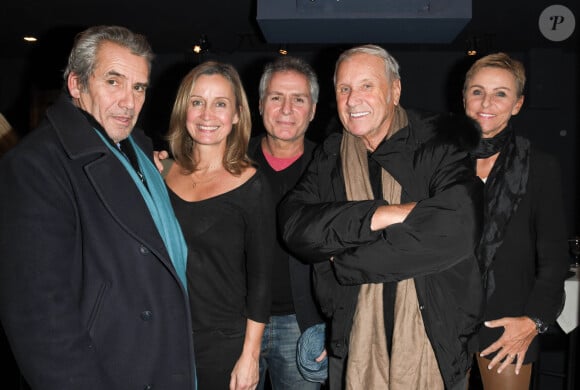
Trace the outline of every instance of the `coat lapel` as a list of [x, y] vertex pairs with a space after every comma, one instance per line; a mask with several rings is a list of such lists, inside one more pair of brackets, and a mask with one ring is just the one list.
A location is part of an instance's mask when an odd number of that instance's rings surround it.
[[171, 263], [167, 251], [147, 206], [133, 180], [124, 167], [113, 154], [109, 153], [86, 165], [85, 171], [104, 207], [108, 210], [115, 221], [132, 236], [162, 259]]
[[[110, 151], [95, 132], [84, 115], [75, 107], [67, 96], [63, 94], [47, 112], [47, 117], [55, 129], [69, 158], [76, 161], [81, 165], [96, 193], [103, 205], [110, 213], [113, 219], [127, 232], [168, 265], [169, 269], [173, 269], [167, 250], [152, 218], [149, 210], [139, 190], [131, 177], [123, 165]], [[134, 138], [138, 138], [135, 130]]]

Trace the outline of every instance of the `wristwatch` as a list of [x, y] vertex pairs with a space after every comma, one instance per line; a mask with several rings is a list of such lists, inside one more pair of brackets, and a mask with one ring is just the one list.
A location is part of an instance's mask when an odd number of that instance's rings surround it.
[[543, 321], [536, 317], [527, 317], [530, 318], [535, 324], [538, 335], [539, 334], [545, 333], [548, 329], [548, 325], [543, 322]]

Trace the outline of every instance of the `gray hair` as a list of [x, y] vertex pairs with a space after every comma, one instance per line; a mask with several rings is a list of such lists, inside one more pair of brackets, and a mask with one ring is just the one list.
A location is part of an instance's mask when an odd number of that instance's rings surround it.
[[336, 76], [339, 65], [346, 60], [355, 54], [362, 53], [375, 56], [380, 58], [384, 61], [386, 74], [390, 80], [396, 80], [400, 79], [399, 69], [400, 67], [395, 58], [379, 45], [368, 44], [351, 48], [343, 52], [339, 57], [336, 63], [333, 79], [334, 84], [336, 85]]
[[81, 86], [85, 89], [88, 84], [89, 77], [93, 74], [96, 64], [97, 52], [102, 43], [107, 42], [111, 42], [131, 50], [132, 54], [145, 58], [150, 71], [152, 62], [154, 55], [150, 46], [147, 40], [143, 35], [137, 34], [124, 27], [118, 26], [102, 26], [91, 27], [80, 33], [76, 36], [74, 44], [68, 59], [68, 63], [64, 73], [64, 77], [65, 83], [71, 73], [78, 75]]
[[317, 75], [311, 66], [305, 61], [299, 58], [289, 56], [279, 57], [279, 58], [272, 62], [268, 63], [265, 67], [260, 80], [259, 87], [259, 94], [260, 102], [265, 97], [267, 88], [274, 73], [292, 71], [304, 75], [307, 79], [309, 86], [311, 98], [314, 104], [318, 102], [319, 92], [319, 87]]

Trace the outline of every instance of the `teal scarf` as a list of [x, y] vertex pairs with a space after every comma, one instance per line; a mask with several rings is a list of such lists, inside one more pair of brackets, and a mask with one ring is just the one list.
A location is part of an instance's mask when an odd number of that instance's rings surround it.
[[187, 257], [187, 246], [179, 224], [174, 214], [164, 181], [154, 165], [135, 142], [131, 136], [128, 138], [136, 154], [139, 166], [148, 185], [148, 189], [143, 183], [131, 165], [128, 159], [103, 136], [97, 129], [96, 133], [100, 136], [103, 141], [124, 166], [134, 181], [142, 196], [145, 201], [161, 237], [163, 240], [177, 274], [186, 291], [187, 291], [186, 273]]

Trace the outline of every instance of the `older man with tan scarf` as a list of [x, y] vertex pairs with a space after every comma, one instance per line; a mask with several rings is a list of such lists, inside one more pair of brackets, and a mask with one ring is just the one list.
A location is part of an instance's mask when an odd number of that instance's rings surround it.
[[457, 389], [466, 387], [466, 374], [476, 347], [472, 337], [481, 321], [483, 290], [474, 248], [480, 232], [481, 183], [476, 177], [466, 151], [477, 144], [479, 133], [475, 125], [467, 119], [422, 114], [405, 110], [399, 104], [401, 85], [398, 62], [382, 48], [373, 44], [349, 49], [338, 58], [335, 73], [336, 102], [343, 131], [329, 136], [317, 151], [307, 172], [280, 207], [280, 221], [285, 242], [301, 258], [314, 263], [316, 290], [322, 310], [330, 318], [330, 333], [327, 347], [331, 356], [329, 372], [330, 389]]

